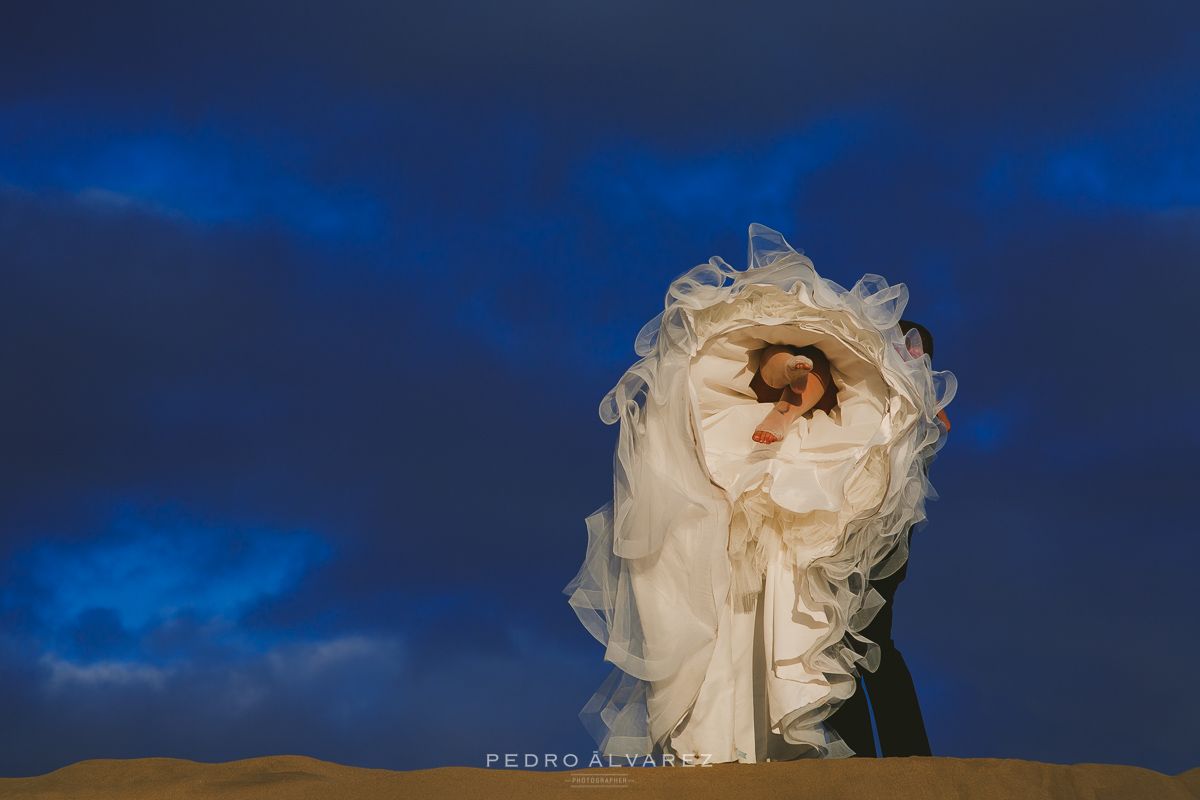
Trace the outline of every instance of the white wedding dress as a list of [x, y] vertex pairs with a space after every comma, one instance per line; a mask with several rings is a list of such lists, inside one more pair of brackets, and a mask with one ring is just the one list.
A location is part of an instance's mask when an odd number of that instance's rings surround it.
[[[644, 328], [635, 344], [640, 359], [603, 401], [600, 414], [606, 423], [620, 422], [613, 501], [588, 518], [589, 541], [585, 563], [566, 591], [583, 624], [606, 646], [605, 658], [617, 667], [580, 715], [607, 755], [670, 753], [717, 762], [779, 760], [805, 756], [847, 757], [852, 752], [822, 721], [855, 690], [854, 671], [878, 662], [874, 645], [859, 635], [883, 602], [866, 581], [898, 570], [907, 557], [906, 530], [924, 518], [924, 501], [935, 495], [925, 472], [941, 440], [936, 414], [954, 396], [954, 376], [931, 371], [929, 357], [916, 357], [897, 325], [907, 300], [907, 288], [868, 274], [849, 291], [818, 276], [809, 260], [768, 227], [750, 227], [750, 269], [738, 272], [717, 257], [671, 283], [664, 312]], [[795, 422], [782, 442], [764, 446], [751, 435], [770, 409], [750, 388], [759, 352], [768, 344], [815, 345], [828, 357], [838, 396], [832, 412], [814, 411]]]

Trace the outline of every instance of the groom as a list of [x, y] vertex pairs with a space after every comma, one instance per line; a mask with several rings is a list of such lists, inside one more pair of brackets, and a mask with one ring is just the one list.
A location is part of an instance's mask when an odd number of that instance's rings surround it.
[[[913, 681], [902, 655], [896, 647], [891, 634], [895, 592], [907, 573], [908, 560], [898, 571], [884, 578], [870, 581], [870, 586], [882, 596], [885, 602], [869, 625], [860, 634], [879, 645], [881, 658], [876, 672], [862, 671], [857, 680], [856, 693], [826, 720], [858, 757], [877, 757], [871, 722], [872, 711], [883, 757], [932, 755]], [[915, 329], [921, 338], [923, 352], [933, 357], [933, 338], [922, 325], [902, 319], [899, 324], [903, 334]], [[947, 433], [951, 427], [943, 410], [937, 414]], [[911, 540], [912, 528], [905, 535]]]

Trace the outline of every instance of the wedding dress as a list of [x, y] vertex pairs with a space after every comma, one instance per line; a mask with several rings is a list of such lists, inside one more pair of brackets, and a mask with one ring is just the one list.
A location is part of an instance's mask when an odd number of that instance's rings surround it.
[[[867, 581], [897, 571], [907, 558], [906, 530], [924, 519], [924, 500], [936, 496], [927, 479], [927, 466], [942, 439], [936, 416], [956, 391], [953, 374], [932, 371], [929, 358], [896, 327], [907, 300], [907, 288], [868, 274], [849, 291], [817, 275], [811, 262], [770, 228], [750, 226], [750, 268], [740, 272], [716, 257], [672, 282], [664, 311], [643, 329], [634, 347], [640, 357], [600, 406], [603, 421], [621, 424], [614, 462], [614, 498], [587, 520], [589, 539], [584, 565], [565, 591], [581, 621], [606, 647], [605, 658], [617, 667], [580, 714], [606, 755], [669, 753], [717, 762], [848, 756], [852, 751], [822, 721], [854, 691], [856, 670], [877, 665], [877, 647], [859, 634], [883, 602]], [[817, 347], [828, 357], [837, 394], [837, 407], [800, 417], [780, 443], [758, 444], [751, 436], [772, 405], [758, 402], [750, 386], [761, 350], [771, 344]]]

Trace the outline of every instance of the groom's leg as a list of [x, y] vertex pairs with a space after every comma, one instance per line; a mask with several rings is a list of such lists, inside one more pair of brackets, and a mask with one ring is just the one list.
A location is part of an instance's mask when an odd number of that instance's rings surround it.
[[899, 651], [893, 648], [884, 651], [879, 670], [867, 680], [874, 710], [881, 751], [885, 757], [924, 756], [932, 755], [917, 696], [911, 675]]
[[877, 757], [876, 748], [867, 698], [861, 677], [856, 682], [856, 690], [853, 696], [846, 700], [831, 717], [827, 718], [826, 723], [841, 736], [844, 741], [854, 752], [856, 757]]
[[885, 604], [863, 632], [866, 637], [879, 645], [881, 658], [879, 668], [873, 673], [864, 673], [865, 681], [875, 719], [880, 749], [884, 757], [932, 755], [914, 684], [902, 655], [896, 647], [891, 635], [895, 592], [907, 571], [907, 561], [902, 568], [887, 578], [871, 582], [871, 586], [883, 596]]

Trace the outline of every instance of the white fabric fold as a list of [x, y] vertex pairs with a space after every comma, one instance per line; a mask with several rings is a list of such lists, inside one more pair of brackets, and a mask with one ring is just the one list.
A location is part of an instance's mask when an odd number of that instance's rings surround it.
[[[867, 579], [892, 573], [907, 559], [906, 530], [924, 519], [924, 502], [935, 494], [927, 479], [927, 465], [941, 442], [935, 414], [952, 399], [957, 383], [949, 372], [932, 372], [928, 356], [915, 357], [896, 325], [907, 301], [907, 288], [868, 274], [849, 291], [818, 276], [810, 261], [769, 228], [751, 225], [750, 269], [738, 272], [717, 257], [672, 282], [664, 311], [640, 332], [635, 346], [640, 357], [601, 404], [602, 420], [621, 424], [614, 464], [614, 500], [588, 519], [589, 543], [584, 565], [565, 591], [585, 627], [602, 642], [616, 670], [582, 713], [605, 754], [710, 748], [715, 761], [809, 756], [846, 756], [851, 752], [822, 722], [853, 691], [856, 668], [875, 668], [875, 647], [859, 635], [881, 604]], [[796, 423], [782, 442], [762, 446], [750, 437], [771, 406], [758, 403], [750, 386], [759, 352], [768, 344], [815, 345], [829, 358], [839, 403], [829, 414], [817, 410]]]

